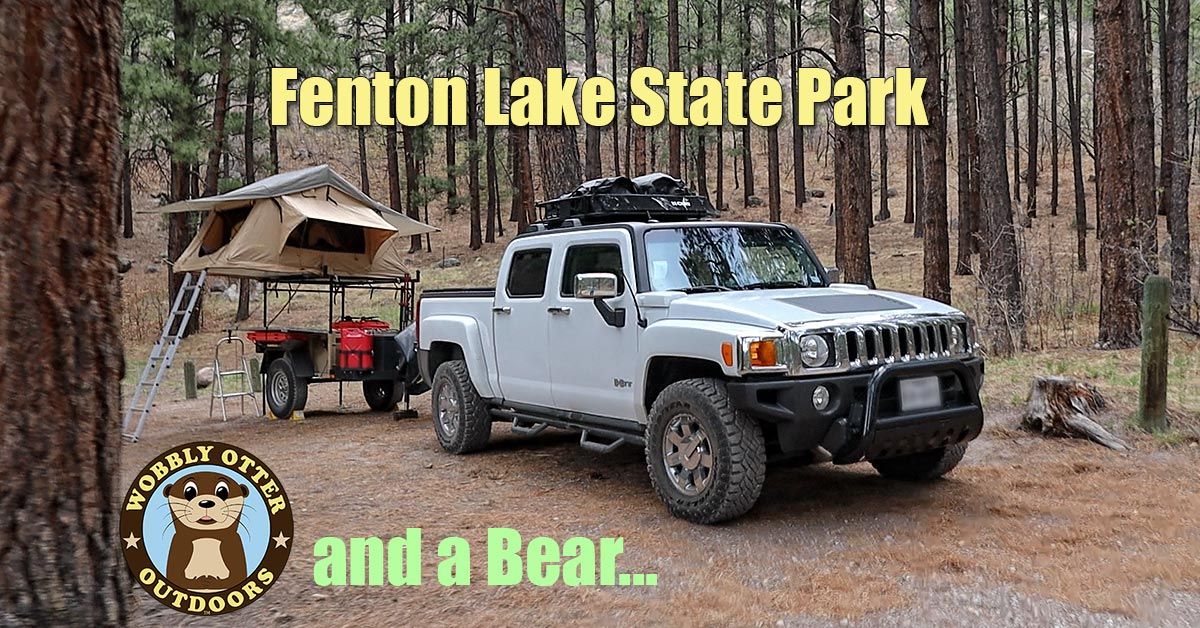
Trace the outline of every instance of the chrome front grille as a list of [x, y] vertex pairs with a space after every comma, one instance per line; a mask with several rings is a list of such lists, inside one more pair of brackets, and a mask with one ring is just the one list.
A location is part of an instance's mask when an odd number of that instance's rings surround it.
[[[823, 336], [830, 344], [830, 362], [824, 367], [802, 367], [798, 355], [786, 354], [789, 374], [800, 375], [847, 371], [899, 362], [968, 357], [973, 354], [974, 336], [969, 319], [962, 315], [914, 316], [895, 317], [877, 321], [867, 321], [816, 328], [798, 326], [781, 329], [788, 340], [787, 347], [798, 347], [801, 337], [815, 334]], [[952, 340], [952, 328], [957, 328], [961, 339], [956, 348]]]
[[[838, 332], [846, 336], [847, 360], [851, 367], [870, 366], [894, 362], [950, 357], [956, 353], [951, 348], [951, 326], [959, 323], [941, 320], [925, 320], [927, 321], [870, 324], [847, 328]], [[960, 328], [961, 335], [966, 331]]]

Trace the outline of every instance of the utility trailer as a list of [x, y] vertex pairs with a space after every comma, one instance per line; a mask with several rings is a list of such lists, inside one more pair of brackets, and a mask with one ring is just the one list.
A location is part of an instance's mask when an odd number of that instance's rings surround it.
[[[415, 342], [412, 329], [415, 288], [419, 280], [419, 272], [415, 278], [409, 275], [391, 278], [349, 277], [278, 277], [263, 281], [262, 327], [246, 330], [246, 336], [262, 356], [264, 408], [276, 417], [290, 417], [306, 407], [309, 384], [339, 382], [339, 408], [344, 403], [342, 383], [361, 382], [364, 399], [374, 411], [390, 410], [413, 394], [427, 391], [413, 358]], [[274, 326], [269, 303], [271, 295], [286, 295], [288, 304], [297, 294], [322, 294], [328, 297], [328, 323], [324, 328]], [[355, 317], [346, 314], [346, 293], [353, 290], [393, 292], [399, 305], [398, 327], [394, 328], [387, 322], [374, 317]]]
[[[184, 200], [147, 211], [158, 213], [199, 213], [203, 218], [195, 237], [173, 263], [173, 272], [184, 275], [160, 337], [149, 357], [124, 416], [123, 433], [130, 442], [138, 440], [198, 301], [207, 276], [220, 276], [261, 281], [264, 288], [263, 327], [246, 332], [263, 357], [264, 413], [269, 408], [275, 416], [289, 416], [306, 405], [308, 383], [362, 381], [366, 399], [372, 408], [388, 408], [413, 390], [416, 380], [406, 379], [416, 336], [405, 329], [411, 324], [416, 278], [410, 275], [404, 260], [410, 237], [426, 235], [437, 230], [372, 199], [325, 165], [274, 175], [229, 192], [210, 197]], [[327, 325], [321, 328], [275, 327], [269, 315], [269, 294], [296, 294], [301, 292], [327, 294], [329, 305]], [[379, 321], [347, 318], [344, 305], [347, 290], [395, 290], [401, 307], [397, 331]], [[334, 320], [335, 303], [340, 303], [341, 319]]]

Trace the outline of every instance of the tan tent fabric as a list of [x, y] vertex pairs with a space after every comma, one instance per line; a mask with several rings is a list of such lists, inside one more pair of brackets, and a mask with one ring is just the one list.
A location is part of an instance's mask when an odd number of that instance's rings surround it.
[[[398, 277], [407, 273], [402, 262], [406, 248], [396, 244], [409, 236], [432, 232], [436, 229], [390, 210], [385, 212], [361, 201], [359, 196], [331, 185], [258, 199], [227, 199], [217, 203], [206, 203], [207, 198], [188, 202], [208, 212], [197, 235], [174, 264], [179, 272], [206, 270], [211, 274], [258, 278], [299, 275], [386, 278]], [[165, 211], [179, 211], [178, 207], [168, 206]]]

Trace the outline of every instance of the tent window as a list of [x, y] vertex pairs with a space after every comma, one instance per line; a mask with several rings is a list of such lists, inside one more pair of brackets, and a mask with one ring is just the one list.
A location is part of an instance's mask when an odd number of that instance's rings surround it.
[[236, 208], [217, 212], [213, 221], [206, 233], [199, 252], [200, 256], [212, 254], [229, 243], [242, 227], [252, 208], [251, 206]]
[[293, 230], [288, 237], [286, 246], [318, 251], [366, 254], [367, 246], [365, 231], [362, 227], [314, 219], [307, 219]]

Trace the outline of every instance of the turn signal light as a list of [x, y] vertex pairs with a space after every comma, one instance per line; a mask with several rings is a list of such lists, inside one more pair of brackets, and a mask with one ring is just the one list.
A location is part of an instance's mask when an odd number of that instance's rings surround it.
[[734, 365], [734, 361], [733, 344], [730, 342], [724, 342], [721, 346], [721, 352], [723, 360], [726, 366], [731, 367]]
[[752, 341], [749, 346], [749, 359], [751, 367], [773, 367], [777, 365], [777, 360], [776, 345], [774, 340]]

